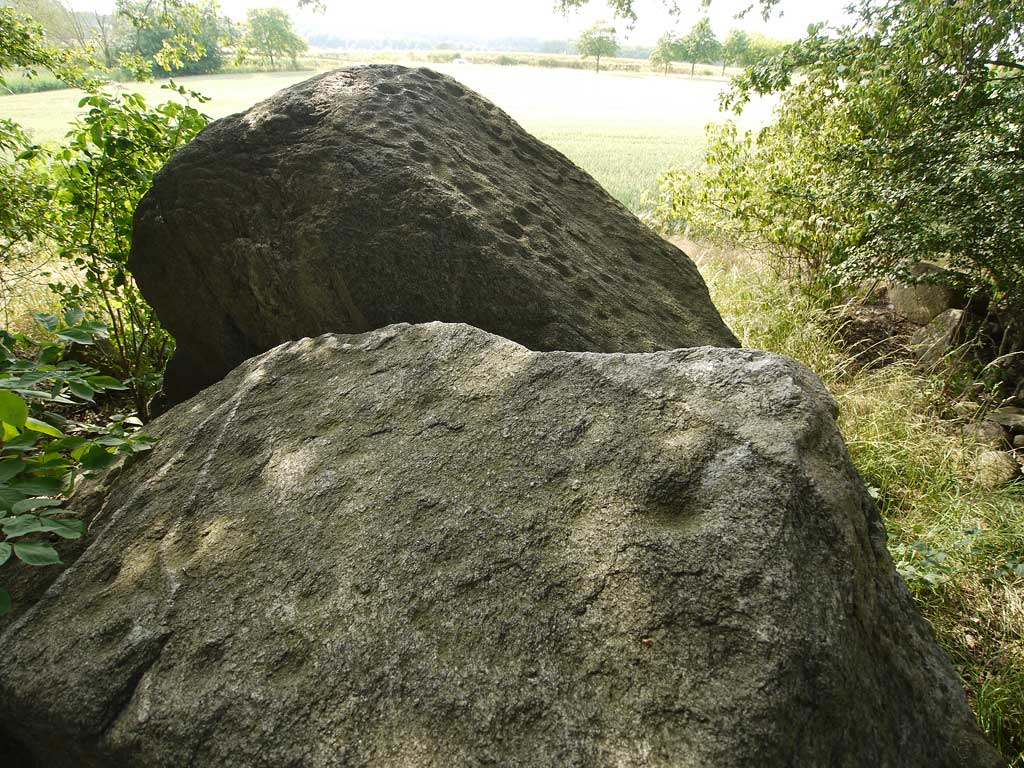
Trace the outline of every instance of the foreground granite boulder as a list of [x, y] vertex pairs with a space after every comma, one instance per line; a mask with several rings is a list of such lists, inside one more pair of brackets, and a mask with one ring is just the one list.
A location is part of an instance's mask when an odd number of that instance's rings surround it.
[[130, 266], [143, 292], [179, 344], [164, 381], [167, 401], [178, 403], [224, 376], [239, 363], [285, 341], [328, 332], [358, 333], [396, 322], [463, 321], [538, 350], [629, 352], [707, 345], [738, 346], [710, 300], [704, 281], [685, 254], [653, 233], [568, 159], [531, 136], [494, 105], [445, 76], [426, 69], [368, 65], [334, 71], [289, 88], [247, 111], [213, 123], [166, 165], [137, 209]]
[[290, 342], [245, 363], [221, 382], [152, 423], [160, 445], [117, 478], [94, 522], [90, 546], [41, 599], [0, 637], [0, 730], [41, 766], [462, 766], [808, 766], [977, 768], [1001, 762], [979, 734], [953, 670], [917, 612], [885, 549], [883, 528], [835, 428], [833, 402], [812, 374], [791, 360], [760, 352], [706, 348], [640, 355], [537, 353], [470, 327], [435, 323]]

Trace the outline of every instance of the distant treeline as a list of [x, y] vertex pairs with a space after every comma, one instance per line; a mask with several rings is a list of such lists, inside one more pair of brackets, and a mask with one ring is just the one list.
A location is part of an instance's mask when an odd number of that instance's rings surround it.
[[159, 0], [115, 0], [113, 13], [76, 11], [62, 0], [0, 0], [0, 4], [13, 9], [18, 16], [40, 26], [47, 43], [69, 53], [86, 69], [113, 79], [131, 79], [138, 76], [213, 73], [252, 59], [274, 68], [287, 59], [293, 62], [308, 44], [294, 32], [289, 14], [277, 8], [249, 9], [245, 23], [238, 24], [222, 14], [215, 0]]
[[[313, 32], [306, 37], [312, 47], [325, 50], [342, 51], [429, 51], [497, 52], [576, 55], [580, 53], [576, 40], [562, 39], [545, 39], [533, 37], [472, 38], [457, 36], [430, 36], [410, 38], [349, 37]], [[712, 34], [707, 44], [697, 46], [698, 60], [710, 64], [723, 63], [747, 65], [779, 52], [788, 43], [756, 33], [751, 34], [731, 32], [724, 43], [718, 43]], [[664, 64], [666, 39], [673, 47], [668, 61], [692, 61], [692, 54], [681, 42], [694, 39], [692, 33], [684, 37], [665, 36], [656, 46], [630, 45], [618, 45], [616, 56], [623, 59], [654, 60], [656, 66]]]
[[[353, 38], [319, 33], [307, 35], [310, 46], [330, 50], [365, 50], [427, 51], [431, 50], [492, 51], [575, 55], [579, 53], [576, 41], [564, 39], [549, 40], [533, 37], [512, 37], [485, 39], [440, 36], [412, 38]], [[649, 46], [620, 46], [618, 54], [619, 58], [648, 59], [653, 49]]]

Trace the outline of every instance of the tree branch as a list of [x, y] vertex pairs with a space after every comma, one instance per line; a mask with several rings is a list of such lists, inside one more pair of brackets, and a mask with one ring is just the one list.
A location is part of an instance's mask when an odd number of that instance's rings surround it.
[[1008, 60], [998, 59], [991, 60], [983, 60], [985, 64], [1009, 68], [1024, 71], [1024, 64]]

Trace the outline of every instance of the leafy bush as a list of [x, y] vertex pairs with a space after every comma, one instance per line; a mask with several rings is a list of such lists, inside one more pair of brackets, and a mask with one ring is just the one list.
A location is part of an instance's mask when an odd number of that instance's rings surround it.
[[139, 94], [107, 93], [69, 58], [46, 47], [41, 31], [28, 20], [19, 20], [5, 8], [0, 8], [0, 67], [42, 68], [86, 93], [78, 105], [89, 110], [73, 126], [63, 146], [55, 148], [33, 144], [15, 122], [0, 119], [0, 261], [6, 269], [19, 258], [32, 257], [40, 248], [58, 253], [61, 277], [53, 279], [51, 287], [65, 307], [84, 308], [102, 314], [110, 336], [96, 346], [92, 359], [130, 387], [138, 415], [147, 419], [149, 400], [159, 388], [163, 369], [174, 345], [139, 292], [127, 268], [134, 208], [151, 184], [154, 173], [209, 120], [191, 104], [207, 99], [172, 83], [165, 86], [179, 97], [151, 108]]
[[746, 70], [724, 102], [738, 111], [753, 94], [781, 93], [774, 123], [756, 134], [741, 134], [732, 123], [710, 130], [705, 166], [694, 173], [674, 172], [663, 179], [663, 217], [697, 231], [718, 231], [743, 244], [772, 252], [803, 276], [832, 285], [877, 278], [907, 278], [914, 263], [928, 260], [945, 266], [972, 291], [991, 296], [1008, 317], [1024, 314], [1024, 230], [1019, 223], [1024, 201], [1024, 71], [1024, 4], [973, 0], [951, 3], [934, 0], [869, 0], [857, 7], [857, 21], [832, 33], [818, 29], [780, 54]]
[[[134, 209], [151, 184], [153, 175], [168, 158], [205, 126], [208, 119], [189, 104], [171, 100], [150, 108], [139, 94], [114, 95], [94, 91], [79, 102], [90, 110], [72, 128], [67, 145], [52, 154], [41, 148], [33, 150], [49, 157], [52, 186], [51, 239], [57, 244], [62, 259], [80, 270], [81, 280], [54, 281], [51, 286], [66, 306], [96, 307], [103, 313], [110, 330], [109, 343], [96, 347], [106, 368], [130, 385], [138, 413], [146, 419], [149, 399], [159, 388], [164, 367], [173, 349], [173, 339], [164, 331], [127, 270]], [[205, 102], [205, 97], [172, 84], [164, 86], [187, 98]]]
[[[56, 410], [92, 404], [97, 393], [127, 388], [121, 382], [67, 356], [73, 345], [90, 346], [106, 337], [106, 327], [100, 322], [87, 319], [81, 311], [71, 310], [61, 319], [49, 314], [36, 316], [43, 329], [53, 335], [53, 341], [41, 342], [0, 330], [0, 427], [3, 439], [0, 454], [0, 524], [4, 538], [0, 545], [0, 567], [14, 559], [35, 567], [61, 563], [54, 539], [78, 539], [85, 533], [85, 524], [64, 506], [64, 498], [73, 490], [76, 477], [111, 467], [120, 457], [151, 449], [153, 441], [138, 431], [142, 423], [133, 417], [116, 416], [105, 426], [72, 420]], [[12, 610], [11, 594], [0, 587], [0, 615]]]
[[129, 71], [164, 77], [173, 74], [200, 74], [219, 71], [225, 62], [224, 46], [237, 36], [234, 26], [228, 18], [219, 15], [217, 6], [211, 3], [170, 0], [157, 4], [132, 0], [117, 0], [114, 11], [123, 29], [117, 46], [119, 56]]

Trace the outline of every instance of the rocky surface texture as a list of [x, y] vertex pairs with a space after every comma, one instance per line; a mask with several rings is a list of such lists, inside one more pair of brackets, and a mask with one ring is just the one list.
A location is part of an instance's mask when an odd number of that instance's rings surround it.
[[104, 493], [86, 551], [0, 639], [0, 723], [10, 749], [29, 745], [35, 753], [4, 765], [136, 767], [225, 766], [783, 766], [979, 768], [1002, 764], [979, 734], [953, 670], [915, 608], [886, 551], [883, 526], [834, 426], [835, 405], [814, 376], [791, 360], [756, 351], [702, 348], [638, 355], [536, 352], [464, 325], [431, 324], [293, 341], [245, 363], [220, 382], [151, 424], [159, 446], [122, 472]]
[[909, 277], [915, 282], [903, 284], [895, 283], [888, 287], [888, 298], [896, 312], [914, 324], [922, 326], [929, 324], [934, 318], [950, 309], [966, 309], [971, 302], [964, 292], [951, 286], [952, 279], [957, 273], [946, 270], [937, 265], [926, 262], [919, 262], [910, 269]]
[[362, 332], [395, 322], [462, 321], [538, 350], [632, 352], [706, 345], [737, 346], [713, 305], [701, 276], [686, 255], [651, 231], [564, 156], [532, 137], [494, 105], [447, 77], [425, 69], [370, 65], [337, 70], [289, 88], [244, 113], [216, 121], [167, 164], [137, 209], [131, 268], [143, 292], [179, 343], [164, 383], [169, 403], [179, 402], [217, 380], [241, 362], [284, 341], [331, 332]]
[[931, 367], [940, 365], [947, 356], [953, 352], [965, 335], [967, 320], [966, 311], [957, 309], [948, 309], [936, 316], [926, 325], [915, 332], [910, 338], [909, 345], [913, 354], [922, 366]]

